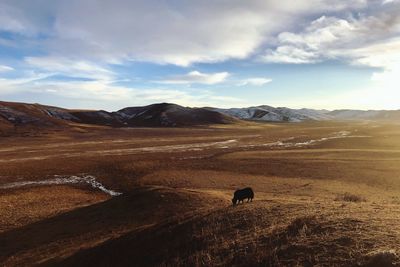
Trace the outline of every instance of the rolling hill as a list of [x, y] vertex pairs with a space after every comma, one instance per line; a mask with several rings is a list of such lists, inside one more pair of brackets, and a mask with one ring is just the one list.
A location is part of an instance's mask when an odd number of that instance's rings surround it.
[[102, 110], [74, 110], [36, 104], [32, 104], [5, 102], [0, 102], [0, 127], [3, 129], [17, 127], [29, 127], [44, 128], [60, 126], [66, 126], [72, 122], [76, 123], [89, 124], [118, 127], [174, 127], [233, 123], [238, 121], [237, 119], [217, 112], [202, 108], [195, 108], [183, 107], [175, 104], [163, 103], [140, 107], [128, 107], [115, 112], [110, 112]]
[[233, 123], [237, 120], [230, 116], [214, 111], [202, 108], [192, 108], [180, 106], [175, 104], [163, 103], [140, 107], [135, 107], [125, 108], [120, 110], [114, 114], [127, 125], [138, 126], [187, 126], [196, 125], [219, 124]]

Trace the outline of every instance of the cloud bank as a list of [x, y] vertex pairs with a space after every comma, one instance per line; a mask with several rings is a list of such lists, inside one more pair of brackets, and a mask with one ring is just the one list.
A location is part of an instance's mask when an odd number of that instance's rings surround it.
[[[227, 105], [236, 104], [241, 97], [233, 97], [225, 92], [209, 91], [211, 86], [262, 87], [280, 84], [273, 76], [266, 72], [249, 73], [245, 67], [254, 64], [279, 65], [315, 64], [332, 61], [338, 61], [351, 66], [361, 66], [375, 69], [370, 81], [382, 84], [387, 88], [400, 79], [400, 3], [396, 0], [356, 0], [352, 1], [308, 0], [291, 1], [254, 0], [248, 1], [237, 0], [197, 1], [123, 0], [119, 1], [105, 0], [75, 0], [63, 1], [41, 0], [34, 1], [14, 0], [2, 0], [0, 6], [0, 95], [18, 97], [34, 96], [55, 99], [75, 99], [83, 104], [88, 102], [99, 103], [103, 106], [125, 104], [127, 99], [133, 103], [152, 101], [167, 101], [179, 99], [182, 103], [211, 105], [205, 99], [224, 99]], [[143, 65], [150, 70], [141, 77], [136, 68], [123, 69], [135, 64], [152, 64], [163, 67], [167, 70], [148, 77], [155, 68]], [[202, 93], [181, 88], [190, 86], [207, 87]], [[232, 70], [234, 63], [242, 66], [240, 70]]]

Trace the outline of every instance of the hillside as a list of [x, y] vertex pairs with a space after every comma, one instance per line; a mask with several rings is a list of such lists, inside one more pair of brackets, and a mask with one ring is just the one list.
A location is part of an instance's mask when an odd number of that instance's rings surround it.
[[[89, 249], [83, 250], [66, 259], [49, 261], [44, 265], [57, 266], [315, 266], [398, 266], [391, 263], [400, 259], [389, 250], [385, 252], [376, 249], [383, 247], [394, 248], [400, 239], [393, 231], [376, 231], [386, 226], [378, 218], [390, 219], [390, 214], [381, 211], [371, 217], [365, 216], [372, 211], [368, 204], [349, 203], [319, 198], [319, 203], [303, 201], [300, 196], [286, 195], [285, 199], [258, 197], [256, 202], [230, 207], [226, 199], [226, 206], [220, 205], [225, 196], [221, 192], [220, 195], [203, 195], [207, 202], [215, 201], [214, 209], [201, 211], [202, 202], [193, 198], [185, 205], [198, 206], [196, 214], [176, 217], [157, 224], [134, 230], [121, 236]], [[175, 198], [184, 198], [186, 191], [170, 191], [169, 195], [175, 194]], [[164, 202], [163, 207], [167, 209], [176, 201], [171, 198], [172, 202]]]
[[75, 119], [68, 110], [54, 107], [37, 104], [16, 103], [12, 102], [6, 102], [0, 101], [0, 120], [4, 123], [8, 125], [15, 126], [21, 126], [30, 125], [39, 127], [54, 126], [64, 124], [63, 120], [70, 120]]
[[189, 108], [173, 104], [163, 103], [140, 107], [133, 107], [125, 108], [115, 112], [109, 112], [102, 110], [74, 110], [36, 104], [31, 104], [7, 102], [0, 102], [0, 130], [6, 131], [15, 127], [20, 128], [34, 127], [37, 128], [45, 128], [61, 126], [67, 126], [71, 123], [92, 124], [104, 126], [123, 127], [136, 127], [140, 126], [153, 127], [167, 127], [188, 126], [235, 123], [238, 119], [216, 112], [201, 108]]

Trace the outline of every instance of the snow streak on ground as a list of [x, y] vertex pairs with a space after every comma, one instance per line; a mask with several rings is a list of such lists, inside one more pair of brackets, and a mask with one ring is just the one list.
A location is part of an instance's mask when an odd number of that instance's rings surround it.
[[74, 176], [67, 176], [55, 175], [53, 179], [42, 180], [36, 181], [24, 181], [11, 183], [0, 185], [0, 189], [5, 189], [18, 188], [27, 186], [44, 185], [54, 185], [77, 184], [88, 184], [93, 188], [98, 189], [112, 196], [117, 196], [123, 194], [118, 192], [110, 190], [105, 187], [101, 183], [97, 181], [95, 177], [90, 175]]
[[330, 136], [317, 139], [313, 139], [301, 142], [284, 142], [295, 138], [290, 138], [285, 140], [269, 143], [264, 144], [263, 146], [272, 147], [282, 147], [286, 148], [293, 147], [301, 147], [318, 144], [319, 143], [330, 140], [335, 139], [347, 138], [354, 137], [360, 138], [361, 137], [370, 137], [368, 136], [354, 136], [349, 134], [352, 134], [348, 131], [342, 131], [334, 133]]
[[223, 141], [207, 142], [171, 145], [151, 146], [144, 147], [124, 148], [117, 148], [72, 152], [69, 150], [59, 150], [57, 154], [49, 155], [41, 155], [26, 157], [0, 159], [0, 162], [14, 162], [30, 160], [41, 160], [58, 157], [73, 157], [82, 156], [91, 157], [99, 155], [104, 156], [137, 154], [142, 153], [161, 153], [176, 152], [199, 151], [203, 151], [209, 149], [219, 149], [242, 148], [260, 147], [281, 148], [292, 148], [314, 145], [328, 140], [344, 138], [356, 138], [369, 137], [371, 136], [350, 135], [350, 131], [339, 131], [341, 132], [336, 132], [326, 137], [299, 142], [294, 142], [293, 140], [300, 137], [292, 137], [269, 143], [247, 143], [243, 144], [240, 139], [231, 139]]
[[0, 159], [0, 163], [3, 162], [13, 162], [29, 160], [42, 160], [57, 157], [73, 157], [78, 156], [113, 155], [124, 155], [142, 153], [167, 152], [174, 152], [197, 151], [201, 151], [208, 148], [218, 148], [222, 149], [232, 147], [230, 146], [238, 141], [235, 139], [230, 139], [225, 141], [196, 143], [175, 145], [170, 145], [156, 146], [144, 147], [115, 149], [99, 150], [78, 152], [66, 153], [51, 155], [37, 156], [9, 159]]

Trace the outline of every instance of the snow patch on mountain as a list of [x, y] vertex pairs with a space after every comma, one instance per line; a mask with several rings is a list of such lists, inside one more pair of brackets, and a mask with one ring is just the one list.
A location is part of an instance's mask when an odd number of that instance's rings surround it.
[[241, 119], [254, 120], [264, 121], [283, 122], [297, 122], [311, 120], [330, 120], [334, 118], [332, 116], [328, 115], [328, 111], [324, 110], [302, 109], [293, 109], [282, 107], [277, 108], [265, 105], [253, 107], [245, 108], [234, 108], [226, 109], [212, 108], [212, 110], [231, 116]]
[[0, 116], [1, 116], [10, 122], [17, 124], [23, 124], [28, 123], [35, 122], [39, 121], [39, 119], [31, 116], [23, 112], [15, 110], [15, 109], [1, 105], [0, 106]]
[[53, 117], [59, 119], [66, 120], [70, 120], [70, 121], [74, 120], [78, 120], [78, 118], [77, 118], [71, 114], [67, 111], [62, 110], [62, 109], [51, 107], [44, 109], [44, 111], [48, 116]]

